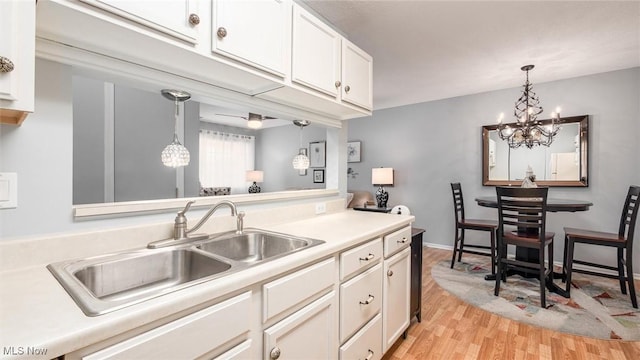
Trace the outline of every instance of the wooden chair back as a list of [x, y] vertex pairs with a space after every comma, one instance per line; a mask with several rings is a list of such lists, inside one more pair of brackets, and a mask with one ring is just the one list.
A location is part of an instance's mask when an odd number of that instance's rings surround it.
[[630, 186], [623, 208], [619, 228], [618, 235], [623, 238], [629, 243], [627, 247], [632, 246], [634, 235], [635, 226], [640, 206], [640, 186]]
[[537, 234], [540, 241], [544, 243], [546, 227], [546, 220], [548, 188], [544, 187], [532, 188], [496, 187], [498, 209], [499, 229], [498, 227], [499, 238], [506, 233], [513, 230], [517, 231], [518, 235], [530, 235]]

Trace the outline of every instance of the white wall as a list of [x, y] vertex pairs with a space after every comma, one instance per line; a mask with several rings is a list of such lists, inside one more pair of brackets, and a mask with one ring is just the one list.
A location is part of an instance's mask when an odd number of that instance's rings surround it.
[[[509, 113], [521, 90], [515, 88], [376, 111], [371, 117], [348, 120], [349, 141], [362, 140], [362, 162], [347, 164], [359, 174], [356, 179], [348, 178], [348, 189], [376, 191], [371, 184], [371, 168], [382, 166], [395, 168], [395, 185], [387, 189], [390, 194], [390, 205], [405, 204], [416, 217], [415, 227], [426, 228], [425, 240], [434, 244], [452, 247], [454, 232], [454, 218], [450, 183], [459, 181], [462, 185], [465, 199], [466, 215], [470, 218], [496, 218], [496, 210], [477, 206], [473, 199], [478, 196], [495, 194], [494, 187], [481, 186], [481, 125], [495, 124], [499, 112]], [[550, 214], [547, 224], [556, 234], [555, 258], [561, 260], [564, 226], [592, 228], [616, 232], [625, 196], [630, 185], [640, 185], [640, 148], [637, 144], [640, 137], [640, 68], [624, 70], [535, 85], [535, 91], [540, 97], [542, 106], [549, 110], [558, 105], [562, 107], [563, 116], [590, 114], [590, 131], [589, 188], [551, 188], [550, 197], [589, 200], [595, 205], [587, 212]], [[640, 264], [640, 231], [636, 231], [634, 263]], [[599, 249], [585, 255], [593, 259], [605, 253]], [[586, 252], [582, 248], [577, 250], [577, 255]]]

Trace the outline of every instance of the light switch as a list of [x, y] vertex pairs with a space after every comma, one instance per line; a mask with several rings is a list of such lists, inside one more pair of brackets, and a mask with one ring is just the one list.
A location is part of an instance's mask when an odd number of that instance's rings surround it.
[[17, 173], [0, 173], [0, 209], [13, 208], [17, 208]]

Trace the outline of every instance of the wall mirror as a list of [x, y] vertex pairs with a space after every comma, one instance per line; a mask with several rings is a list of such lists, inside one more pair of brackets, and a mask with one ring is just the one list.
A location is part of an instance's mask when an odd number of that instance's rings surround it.
[[[588, 115], [562, 118], [558, 122], [561, 128], [550, 146], [535, 146], [530, 149], [524, 146], [512, 150], [505, 141], [500, 138], [497, 131], [498, 125], [487, 125], [482, 127], [482, 161], [483, 185], [488, 186], [515, 185], [520, 184], [529, 166], [533, 169], [538, 185], [549, 186], [584, 187], [588, 186], [588, 142], [589, 136]], [[550, 124], [552, 120], [541, 120], [541, 124]]]
[[178, 134], [181, 142], [189, 151], [191, 156], [190, 165], [176, 169], [164, 166], [161, 161], [161, 151], [173, 140], [175, 103], [163, 97], [159, 91], [153, 91], [147, 88], [109, 82], [102, 79], [75, 74], [72, 79], [73, 93], [73, 201], [73, 205], [113, 203], [194, 197], [246, 194], [252, 182], [246, 180], [246, 170], [262, 170], [261, 194], [285, 191], [327, 189], [325, 183], [314, 182], [312, 168], [305, 172], [293, 169], [292, 160], [301, 147], [308, 148], [309, 143], [326, 142], [327, 132], [335, 129], [312, 123], [302, 129], [293, 124], [292, 120], [271, 116], [263, 121], [260, 129], [248, 128], [248, 113], [258, 113], [260, 109], [252, 109], [235, 106], [226, 107], [216, 103], [207, 103], [195, 93], [189, 101], [180, 105]]

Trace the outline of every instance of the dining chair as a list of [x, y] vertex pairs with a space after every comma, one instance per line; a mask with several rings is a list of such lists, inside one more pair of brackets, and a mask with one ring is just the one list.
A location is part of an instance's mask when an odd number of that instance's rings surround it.
[[[627, 295], [626, 285], [628, 282], [629, 292], [633, 308], [638, 308], [633, 275], [633, 246], [634, 230], [640, 206], [640, 186], [630, 186], [623, 207], [619, 225], [618, 233], [613, 233], [564, 227], [565, 238], [563, 274], [566, 282], [566, 292], [570, 293], [572, 274], [573, 272], [609, 278], [619, 279], [621, 293]], [[597, 263], [574, 259], [574, 250], [577, 243], [612, 247], [617, 249], [617, 267]], [[595, 271], [583, 269], [574, 269], [572, 264], [579, 264], [602, 269], [617, 271], [617, 276], [609, 273]]]
[[[493, 220], [475, 219], [469, 219], [465, 218], [464, 203], [462, 189], [460, 183], [451, 183], [451, 187], [453, 196], [455, 219], [455, 235], [451, 265], [452, 269], [457, 255], [459, 263], [463, 252], [491, 257], [491, 273], [495, 275], [495, 268], [496, 258], [495, 253], [497, 222]], [[490, 245], [465, 244], [465, 230], [474, 230], [490, 232]], [[474, 249], [482, 249], [489, 250], [489, 252], [485, 252], [465, 249], [464, 247]]]
[[[545, 293], [546, 281], [553, 281], [553, 241], [555, 234], [551, 232], [546, 232], [546, 219], [548, 187], [528, 188], [496, 187], [498, 211], [498, 251], [497, 270], [494, 295], [498, 297], [501, 281], [506, 281], [506, 271], [510, 269], [522, 272], [537, 274], [540, 282], [540, 303], [542, 308], [546, 308], [546, 298]], [[508, 245], [538, 250], [538, 262], [529, 262], [506, 257]], [[548, 256], [548, 265], [545, 265], [545, 248], [547, 248]]]

